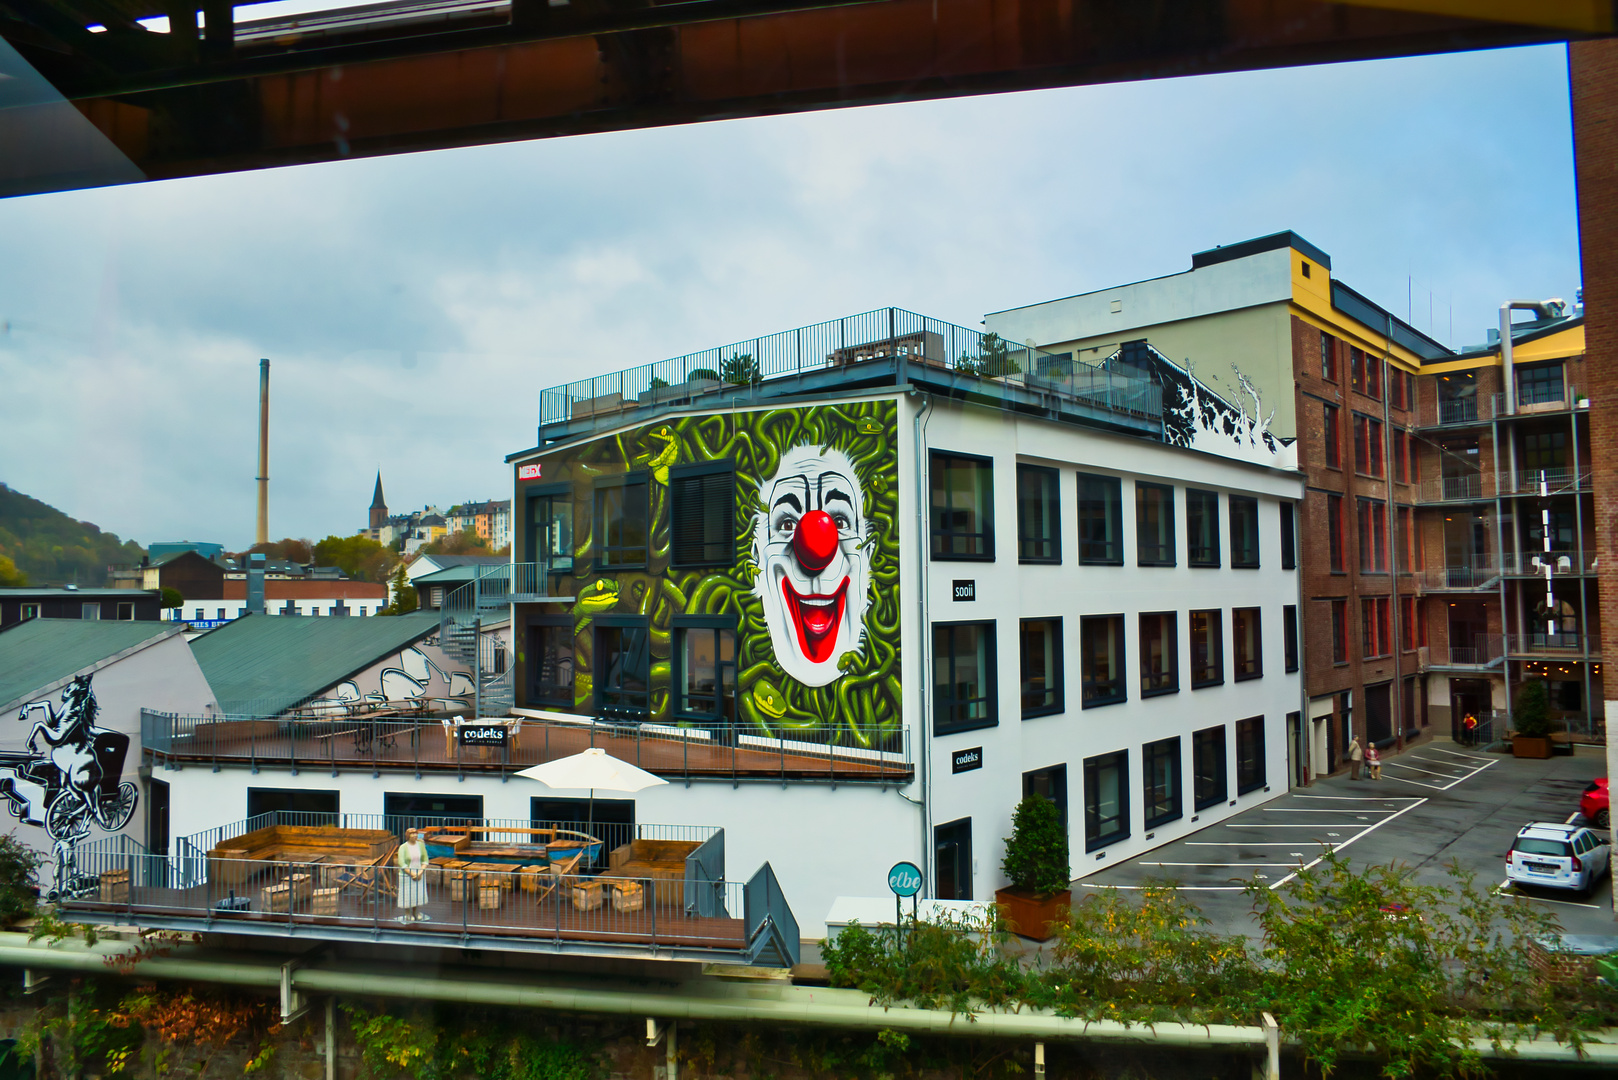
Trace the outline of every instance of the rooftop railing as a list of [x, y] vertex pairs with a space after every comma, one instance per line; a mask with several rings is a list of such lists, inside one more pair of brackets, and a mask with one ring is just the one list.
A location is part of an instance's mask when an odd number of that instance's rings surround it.
[[896, 308], [883, 308], [577, 381], [544, 390], [540, 401], [540, 426], [608, 417], [639, 406], [702, 404], [723, 407], [777, 392], [771, 382], [817, 375], [857, 377], [859, 365], [873, 361], [899, 361], [976, 380], [979, 390], [992, 395], [1013, 388], [1055, 395], [1121, 416], [1159, 420], [1162, 412], [1161, 388], [1152, 380], [1111, 362], [1095, 365], [1074, 360], [1071, 354], [1055, 354]]

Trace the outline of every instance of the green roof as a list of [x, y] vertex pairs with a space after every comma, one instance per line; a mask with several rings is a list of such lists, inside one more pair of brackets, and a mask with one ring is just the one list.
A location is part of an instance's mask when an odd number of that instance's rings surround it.
[[390, 617], [320, 617], [245, 615], [192, 641], [192, 651], [221, 708], [226, 713], [274, 716], [313, 697], [439, 629], [439, 617], [430, 613]]
[[180, 626], [168, 622], [59, 619], [30, 619], [0, 632], [0, 707], [6, 708], [99, 663], [180, 631]]

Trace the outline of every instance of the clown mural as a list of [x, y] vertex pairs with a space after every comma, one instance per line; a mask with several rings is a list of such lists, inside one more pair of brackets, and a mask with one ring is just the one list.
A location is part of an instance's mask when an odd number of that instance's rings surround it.
[[[595, 439], [545, 457], [539, 498], [568, 498], [571, 521], [591, 524], [575, 533], [569, 572], [552, 577], [556, 592], [576, 598], [568, 620], [571, 648], [529, 645], [544, 672], [567, 672], [573, 711], [595, 716], [603, 706], [599, 680], [621, 680], [621, 665], [635, 658], [621, 644], [645, 620], [645, 719], [659, 723], [710, 722], [683, 709], [676, 676], [696, 661], [681, 655], [682, 628], [693, 616], [726, 628], [734, 643], [734, 676], [725, 676], [719, 719], [741, 731], [884, 749], [900, 737], [898, 494], [895, 400], [882, 399], [806, 407], [685, 415]], [[673, 488], [687, 465], [711, 471], [716, 464], [731, 466], [732, 483], [724, 564], [686, 569], [672, 559]], [[622, 558], [622, 535], [605, 551], [596, 492], [608, 489], [618, 474], [645, 486], [645, 563]]]
[[759, 569], [753, 590], [762, 605], [777, 663], [787, 675], [810, 687], [822, 687], [841, 677], [840, 659], [860, 647], [869, 589], [866, 554], [862, 549], [864, 530], [864, 498], [852, 463], [845, 453], [828, 446], [799, 446], [782, 456], [776, 472], [759, 485], [763, 508], [755, 516], [754, 560]]

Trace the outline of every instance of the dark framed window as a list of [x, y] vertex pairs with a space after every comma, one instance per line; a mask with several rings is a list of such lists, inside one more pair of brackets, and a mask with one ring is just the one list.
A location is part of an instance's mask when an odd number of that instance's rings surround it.
[[734, 722], [737, 669], [735, 621], [734, 616], [675, 616], [674, 623], [672, 682], [675, 714], [681, 718], [715, 722]]
[[1359, 499], [1357, 507], [1357, 527], [1360, 567], [1361, 573], [1387, 573], [1386, 505], [1379, 500]]
[[1143, 762], [1143, 802], [1145, 827], [1150, 828], [1180, 818], [1182, 814], [1181, 791], [1181, 738], [1175, 737], [1145, 744], [1142, 748]]
[[1515, 367], [1519, 403], [1523, 405], [1559, 401], [1563, 398], [1563, 366], [1560, 362], [1530, 366], [1520, 365]]
[[1260, 564], [1260, 551], [1258, 517], [1258, 505], [1255, 497], [1229, 495], [1231, 566], [1235, 568], [1258, 568]]
[[1345, 552], [1343, 512], [1344, 496], [1335, 494], [1327, 494], [1326, 501], [1328, 522], [1327, 526], [1329, 553], [1329, 571], [1338, 573], [1345, 572]]
[[1377, 478], [1383, 477], [1383, 426], [1381, 421], [1357, 412], [1353, 418], [1354, 426], [1355, 472]]
[[248, 787], [246, 796], [247, 814], [249, 818], [272, 812], [333, 815], [332, 824], [337, 824], [334, 817], [340, 813], [340, 790], [263, 788]]
[[1146, 697], [1175, 692], [1179, 690], [1178, 669], [1177, 614], [1173, 612], [1152, 612], [1139, 615], [1140, 642], [1141, 696]]
[[930, 459], [932, 558], [942, 560], [992, 560], [994, 556], [993, 508], [993, 463], [991, 459], [949, 453], [933, 452]]
[[1062, 619], [1025, 619], [1020, 622], [1020, 678], [1022, 715], [1024, 719], [1061, 712], [1064, 708], [1062, 657]]
[[973, 893], [972, 821], [970, 817], [935, 826], [934, 836], [935, 854], [935, 894], [938, 899], [971, 900]]
[[734, 468], [730, 461], [671, 468], [669, 475], [670, 537], [670, 563], [677, 568], [731, 566], [735, 561], [736, 541]]
[[1127, 838], [1129, 834], [1127, 767], [1128, 751], [1118, 751], [1085, 759], [1083, 763], [1084, 781], [1086, 851], [1092, 851]]
[[1283, 628], [1284, 670], [1288, 673], [1298, 672], [1299, 668], [1299, 653], [1297, 607], [1293, 605], [1285, 605], [1283, 609]]
[[1390, 599], [1386, 597], [1362, 599], [1362, 658], [1373, 659], [1390, 656], [1393, 652], [1390, 628]]
[[1323, 420], [1322, 435], [1324, 447], [1325, 462], [1328, 467], [1341, 468], [1341, 450], [1340, 411], [1338, 406], [1326, 404], [1323, 407]]
[[1232, 633], [1234, 681], [1242, 681], [1262, 677], [1262, 642], [1260, 609], [1256, 607], [1232, 608]]
[[1114, 477], [1092, 475], [1080, 473], [1078, 479], [1079, 562], [1090, 564], [1121, 565], [1123, 560], [1121, 537], [1121, 479]]
[[1090, 708], [1126, 701], [1127, 695], [1123, 672], [1125, 660], [1124, 617], [1120, 615], [1081, 616], [1081, 656], [1082, 708]]
[[1266, 768], [1264, 738], [1264, 717], [1257, 716], [1236, 722], [1236, 750], [1237, 794], [1243, 794], [1264, 786], [1266, 782]]
[[644, 719], [649, 711], [650, 636], [647, 618], [635, 616], [597, 616], [594, 621], [594, 693], [597, 712], [604, 717], [614, 719]]
[[933, 627], [933, 648], [934, 735], [940, 735], [997, 725], [995, 625], [992, 621], [991, 622], [935, 623]]
[[526, 492], [527, 512], [526, 552], [529, 560], [546, 566], [550, 573], [570, 573], [573, 565], [573, 501], [571, 484], [551, 484], [529, 487]]
[[1174, 515], [1174, 486], [1136, 481], [1137, 566], [1174, 566], [1176, 561]]
[[1366, 354], [1366, 394], [1371, 397], [1380, 399], [1382, 395], [1382, 387], [1384, 364], [1381, 358]]
[[1191, 488], [1187, 488], [1186, 495], [1187, 517], [1188, 566], [1217, 568], [1221, 565], [1219, 516], [1219, 496], [1217, 492]]
[[1527, 473], [1536, 472], [1540, 470], [1565, 468], [1567, 464], [1566, 432], [1561, 431], [1525, 432], [1522, 437], [1521, 471]]
[[1068, 829], [1067, 765], [1060, 764], [1023, 773], [1023, 797], [1037, 795], [1053, 803], [1058, 809], [1059, 821], [1065, 837]]
[[1331, 335], [1323, 331], [1320, 334], [1321, 367], [1322, 379], [1334, 383], [1338, 381], [1338, 375], [1336, 357], [1336, 350], [1337, 340]]
[[1352, 390], [1363, 393], [1365, 389], [1365, 356], [1362, 350], [1357, 347], [1349, 346], [1350, 365], [1350, 384]]
[[1021, 563], [1057, 563], [1061, 561], [1060, 540], [1060, 525], [1059, 472], [1052, 468], [1020, 464], [1017, 468], [1018, 526], [1018, 558]]
[[598, 566], [622, 569], [641, 568], [647, 565], [648, 510], [646, 473], [631, 473], [624, 475], [597, 479], [595, 493], [595, 533], [597, 540]]
[[1222, 684], [1224, 680], [1223, 662], [1222, 609], [1207, 609], [1190, 611], [1191, 683], [1193, 689]]
[[1348, 651], [1349, 631], [1347, 601], [1343, 599], [1330, 600], [1330, 615], [1332, 639], [1332, 663], [1337, 664], [1346, 664], [1349, 658]]
[[1198, 811], [1225, 801], [1228, 793], [1225, 726], [1221, 725], [1193, 732], [1193, 807]]
[[537, 705], [571, 708], [575, 705], [575, 679], [574, 625], [572, 615], [535, 617], [529, 620], [528, 656], [528, 699], [530, 706]]
[[1393, 478], [1402, 483], [1409, 483], [1409, 477], [1407, 443], [1406, 433], [1402, 430], [1394, 430], [1393, 435], [1394, 459], [1393, 464]]
[[1280, 520], [1281, 568], [1285, 570], [1296, 570], [1295, 505], [1287, 500], [1279, 503]]
[[1390, 407], [1401, 411], [1407, 409], [1405, 394], [1406, 386], [1403, 372], [1389, 364], [1387, 371], [1388, 391]]

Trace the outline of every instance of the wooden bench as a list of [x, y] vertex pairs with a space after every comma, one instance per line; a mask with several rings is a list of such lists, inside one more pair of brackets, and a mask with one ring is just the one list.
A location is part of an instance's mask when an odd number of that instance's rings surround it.
[[299, 865], [322, 863], [337, 865], [379, 865], [392, 855], [398, 844], [397, 836], [385, 830], [343, 829], [333, 826], [298, 826], [276, 825], [253, 831], [221, 842], [208, 852], [209, 879], [227, 888], [244, 888], [278, 864]]
[[599, 876], [611, 879], [649, 879], [653, 882], [656, 903], [680, 906], [684, 904], [685, 859], [701, 845], [695, 841], [635, 840], [612, 850], [609, 856], [609, 870]]

